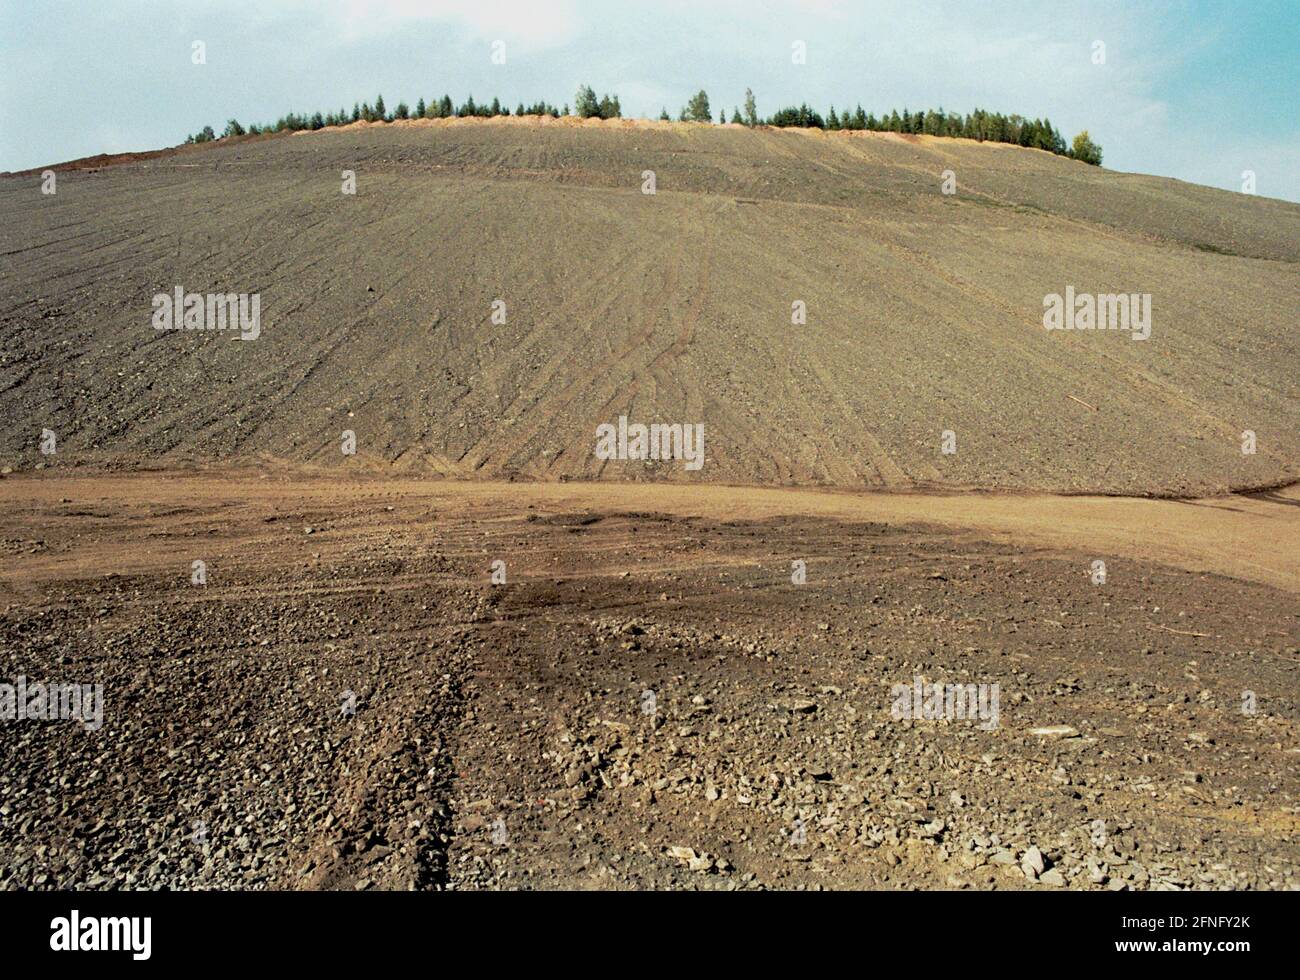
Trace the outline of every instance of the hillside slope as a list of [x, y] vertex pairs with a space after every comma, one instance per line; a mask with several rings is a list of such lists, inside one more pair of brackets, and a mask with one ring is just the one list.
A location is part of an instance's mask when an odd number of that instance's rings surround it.
[[[1161, 179], [1103, 171], [1038, 151], [946, 139], [677, 125], [508, 121], [348, 127], [61, 175], [56, 196], [42, 196], [37, 177], [0, 178], [0, 414], [0, 460], [13, 467], [81, 462], [128, 466], [257, 458], [479, 477], [678, 480], [903, 488], [932, 485], [1061, 491], [1193, 494], [1287, 482], [1300, 475], [1300, 339], [1296, 334], [1300, 206]], [[633, 422], [703, 423], [706, 466], [596, 459], [595, 428], [624, 414]], [[243, 342], [230, 332], [155, 331], [151, 296], [185, 291], [261, 293], [261, 337]], [[1070, 286], [1080, 293], [1151, 293], [1152, 333], [1144, 343], [1118, 331], [1045, 331], [1043, 299]], [[41, 430], [57, 433], [57, 455], [38, 453]], [[341, 171], [356, 171], [356, 196], [341, 193]], [[340, 452], [342, 430], [356, 432], [356, 456]], [[1241, 453], [1242, 431], [1257, 433], [1257, 454]], [[942, 171], [955, 172], [957, 194], [940, 193]], [[644, 170], [656, 172], [657, 194], [641, 193]], [[807, 324], [791, 324], [793, 302], [806, 303]], [[943, 431], [955, 433], [956, 453], [940, 453]], [[493, 301], [505, 302], [506, 323], [492, 323]]]

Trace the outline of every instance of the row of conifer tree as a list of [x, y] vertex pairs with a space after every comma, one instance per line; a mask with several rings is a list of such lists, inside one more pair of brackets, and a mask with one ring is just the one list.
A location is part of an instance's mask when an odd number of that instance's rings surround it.
[[[1033, 147], [1099, 165], [1102, 158], [1101, 147], [1093, 142], [1085, 129], [1069, 145], [1048, 119], [1029, 119], [1021, 116], [977, 109], [967, 114], [934, 110], [891, 112], [879, 116], [863, 110], [862, 106], [837, 112], [833, 105], [825, 117], [805, 104], [783, 108], [764, 119], [758, 115], [753, 92], [747, 88], [743, 108], [735, 107], [729, 122], [745, 126], [802, 127], [829, 130], [865, 130], [974, 139]], [[448, 94], [428, 102], [420, 98], [413, 109], [404, 101], [389, 110], [381, 93], [373, 103], [355, 103], [350, 112], [343, 107], [336, 112], [301, 115], [290, 112], [272, 124], [243, 126], [232, 118], [219, 138], [210, 125], [187, 138], [186, 143], [203, 143], [221, 138], [284, 131], [314, 130], [360, 122], [386, 122], [416, 118], [486, 117], [511, 116], [511, 109], [494, 97], [491, 102], [476, 103], [472, 96], [456, 107]], [[573, 114], [581, 118], [622, 118], [618, 95], [598, 95], [590, 86], [582, 85], [576, 95]], [[682, 107], [677, 120], [710, 123], [714, 121], [707, 94], [702, 89]], [[568, 103], [560, 109], [544, 101], [527, 105], [519, 103], [512, 114], [557, 117], [571, 115]], [[717, 122], [727, 122], [726, 111], [720, 111]], [[659, 117], [662, 121], [672, 119], [665, 108]]]

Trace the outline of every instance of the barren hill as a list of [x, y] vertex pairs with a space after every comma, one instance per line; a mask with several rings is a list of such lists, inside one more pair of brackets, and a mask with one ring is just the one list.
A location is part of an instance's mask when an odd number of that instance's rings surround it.
[[[1300, 474], [1300, 340], [1296, 332], [1300, 206], [1156, 178], [1115, 173], [1029, 149], [945, 139], [672, 124], [472, 121], [363, 126], [230, 145], [59, 174], [56, 195], [42, 195], [38, 176], [0, 178], [0, 458], [12, 467], [83, 462], [128, 466], [257, 459], [481, 477], [640, 479], [903, 488], [928, 485], [1188, 495], [1289, 482]], [[676, 462], [600, 461], [593, 451], [598, 424], [703, 423], [707, 464], [695, 473]], [[261, 336], [244, 342], [233, 331], [155, 330], [152, 296], [184, 292], [261, 294]], [[1044, 296], [1077, 292], [1151, 294], [1151, 338], [1140, 342], [1120, 331], [1046, 331]], [[57, 454], [40, 455], [41, 430], [56, 433]], [[356, 433], [356, 456], [340, 452], [343, 430]], [[356, 172], [356, 195], [342, 193], [342, 171]], [[1256, 433], [1257, 453], [1242, 454], [1243, 431]], [[791, 323], [794, 302], [806, 303], [807, 323]], [[644, 171], [654, 171], [657, 193], [643, 194]], [[955, 453], [940, 452], [945, 429], [955, 437]], [[957, 192], [940, 190], [949, 169]]]

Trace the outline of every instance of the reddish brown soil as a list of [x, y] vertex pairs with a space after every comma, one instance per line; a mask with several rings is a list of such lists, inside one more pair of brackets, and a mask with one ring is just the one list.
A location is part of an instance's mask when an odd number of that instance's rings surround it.
[[[286, 888], [667, 887], [1282, 888], [1300, 886], [1297, 690], [1300, 620], [1295, 569], [1280, 543], [1295, 540], [1296, 494], [1192, 502], [854, 495], [713, 488], [460, 484], [247, 472], [22, 477], [0, 480], [0, 677], [104, 683], [104, 727], [90, 734], [71, 722], [4, 722], [0, 752], [0, 885]], [[966, 721], [898, 721], [891, 716], [891, 687], [922, 675], [929, 681], [1000, 685], [1001, 719], [992, 731]], [[1036, 846], [1047, 864], [1041, 883], [1018, 868]], [[207, 562], [207, 585], [189, 584], [193, 560]], [[807, 583], [791, 583], [793, 560], [807, 561]], [[1104, 586], [1088, 578], [1096, 559], [1109, 566]], [[505, 562], [506, 584], [489, 584], [494, 560]], [[1198, 527], [1229, 547], [1196, 546]], [[355, 716], [340, 711], [345, 690], [357, 696]], [[1062, 725], [1064, 736], [1033, 735], [1032, 728]]]

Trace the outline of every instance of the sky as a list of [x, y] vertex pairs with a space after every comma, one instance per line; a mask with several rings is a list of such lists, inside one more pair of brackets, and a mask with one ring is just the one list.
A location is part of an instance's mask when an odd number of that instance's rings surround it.
[[[650, 2], [547, 0], [0, 0], [0, 171], [25, 169], [87, 155], [170, 146], [206, 125], [271, 121], [289, 111], [327, 111], [383, 95], [388, 106], [449, 93], [454, 100], [571, 103], [580, 83], [619, 95], [625, 115], [657, 117], [663, 107], [675, 116], [692, 93], [703, 88], [716, 109], [740, 105], [747, 87], [754, 90], [760, 114], [804, 101], [820, 111], [861, 103], [868, 112], [928, 108], [967, 112], [975, 108], [1049, 118], [1068, 140], [1084, 128], [1103, 148], [1106, 168], [1156, 174], [1240, 192], [1245, 171], [1253, 171], [1258, 194], [1300, 202], [1300, 0], [1130, 2], [883, 0], [654, 0]], [[193, 64], [193, 42], [203, 41], [206, 63]], [[794, 64], [793, 44], [806, 45], [806, 63]], [[492, 62], [493, 42], [503, 42], [504, 64]]]

